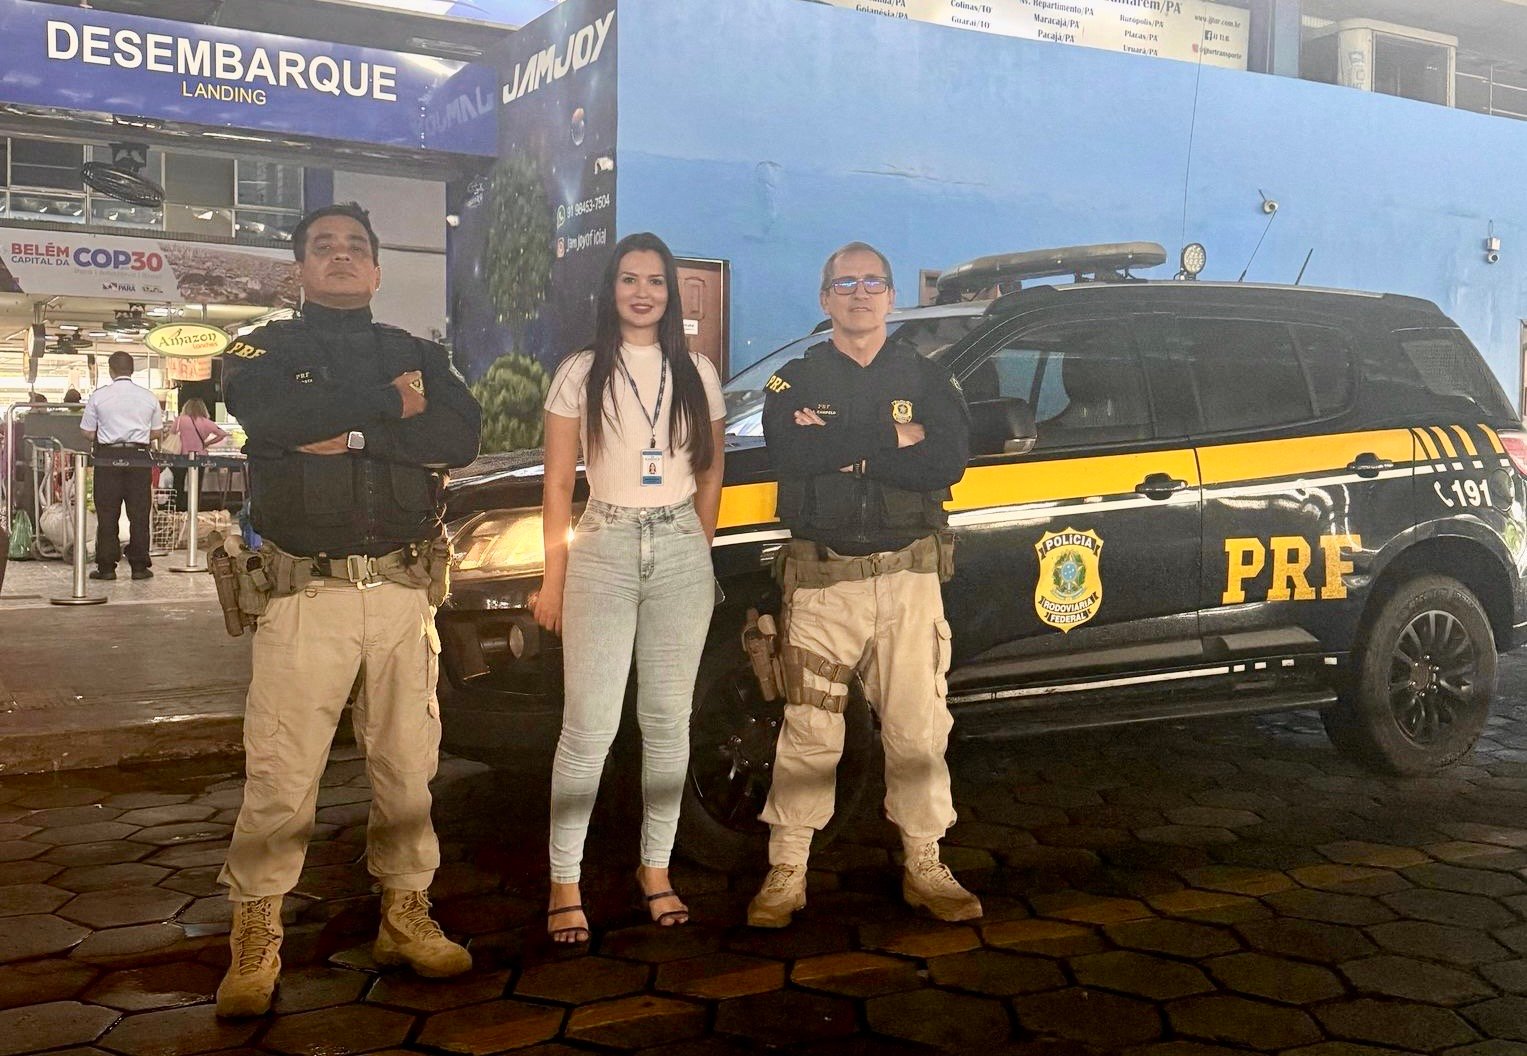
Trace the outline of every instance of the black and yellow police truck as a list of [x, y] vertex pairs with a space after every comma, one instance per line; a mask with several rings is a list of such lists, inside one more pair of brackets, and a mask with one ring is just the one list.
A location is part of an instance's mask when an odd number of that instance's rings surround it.
[[[1412, 297], [1284, 286], [1136, 280], [1128, 269], [1165, 260], [1161, 247], [1139, 243], [987, 258], [953, 274], [947, 289], [993, 288], [1064, 272], [1071, 282], [1015, 289], [973, 309], [970, 301], [898, 313], [890, 339], [914, 341], [961, 380], [973, 422], [972, 460], [946, 508], [958, 539], [956, 574], [944, 589], [955, 654], [948, 680], [956, 736], [981, 738], [1202, 716], [1319, 708], [1333, 743], [1372, 768], [1408, 776], [1444, 767], [1470, 751], [1488, 716], [1499, 652], [1517, 646], [1527, 630], [1527, 432], [1475, 347], [1435, 305]], [[528, 607], [542, 571], [539, 458], [534, 452], [485, 459], [450, 489], [456, 559], [453, 597], [441, 612], [445, 746], [465, 756], [502, 763], [552, 743], [560, 716], [560, 646], [536, 628]], [[692, 753], [679, 850], [704, 862], [729, 867], [756, 855], [781, 702], [764, 700], [739, 639], [748, 609], [778, 609], [768, 566], [786, 533], [774, 519], [775, 487], [760, 437], [731, 437], [713, 559], [726, 598], [718, 604], [695, 695]], [[863, 704], [851, 709], [837, 819], [847, 817], [873, 753], [873, 717]], [[742, 399], [738, 420], [757, 411]]]

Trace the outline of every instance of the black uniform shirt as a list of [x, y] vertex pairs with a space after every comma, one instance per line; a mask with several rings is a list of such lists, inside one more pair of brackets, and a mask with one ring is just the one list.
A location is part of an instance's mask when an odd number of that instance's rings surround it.
[[[255, 529], [288, 552], [303, 555], [383, 554], [436, 533], [440, 514], [437, 469], [466, 465], [477, 455], [481, 410], [442, 346], [373, 322], [369, 308], [340, 310], [309, 303], [299, 319], [265, 325], [230, 345], [225, 363], [225, 402], [247, 434]], [[399, 373], [422, 370], [428, 404], [425, 413], [403, 420], [401, 397], [391, 382]], [[295, 448], [352, 432], [364, 433], [365, 449], [341, 455], [312, 455]]]
[[[969, 421], [963, 395], [945, 368], [892, 341], [885, 344], [866, 368], [827, 341], [812, 346], [803, 357], [785, 365], [767, 381], [763, 426], [771, 463], [779, 478], [778, 515], [796, 537], [819, 542], [842, 554], [857, 555], [899, 549], [947, 523], [942, 504], [964, 472], [969, 453]], [[895, 424], [917, 422], [925, 428], [924, 441], [898, 449]], [[810, 407], [827, 423], [822, 426], [796, 426], [794, 412]], [[839, 470], [863, 461], [863, 476]]]

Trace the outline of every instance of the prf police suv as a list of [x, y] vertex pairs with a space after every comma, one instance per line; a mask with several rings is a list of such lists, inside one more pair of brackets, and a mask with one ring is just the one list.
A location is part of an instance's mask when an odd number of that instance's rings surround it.
[[[1072, 282], [1023, 288], [993, 300], [967, 335], [932, 353], [962, 383], [972, 420], [972, 459], [946, 507], [958, 540], [955, 577], [944, 588], [955, 656], [947, 681], [958, 736], [987, 737], [1168, 719], [1316, 708], [1340, 750], [1385, 773], [1420, 774], [1448, 765], [1470, 751], [1488, 715], [1499, 652], [1517, 646], [1527, 625], [1527, 433], [1465, 334], [1432, 304], [1409, 297], [1303, 288], [1134, 279], [1127, 269], [1164, 261], [1162, 247], [1144, 243], [984, 258], [947, 275], [946, 291], [1065, 273]], [[500, 764], [554, 737], [560, 711], [558, 642], [538, 632], [528, 609], [542, 570], [539, 468], [533, 453], [486, 461], [450, 492], [457, 560], [454, 593], [442, 614], [445, 744], [454, 752]], [[723, 589], [696, 689], [692, 754], [679, 849], [704, 862], [729, 867], [758, 855], [764, 830], [759, 822], [782, 705], [764, 701], [738, 637], [750, 607], [777, 612], [778, 595], [766, 569], [785, 535], [775, 519], [775, 485], [759, 438], [729, 440], [714, 563]], [[850, 815], [873, 747], [873, 720], [863, 704], [852, 709], [835, 825]]]

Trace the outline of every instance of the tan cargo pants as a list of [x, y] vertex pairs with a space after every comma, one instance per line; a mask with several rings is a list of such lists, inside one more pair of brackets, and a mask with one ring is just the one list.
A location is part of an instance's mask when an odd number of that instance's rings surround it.
[[246, 778], [243, 801], [220, 880], [234, 902], [287, 893], [298, 881], [314, 821], [316, 800], [334, 733], [357, 673], [364, 672], [362, 690], [352, 709], [352, 723], [372, 787], [367, 854], [369, 871], [387, 888], [427, 890], [439, 863], [439, 846], [432, 827], [429, 782], [437, 770], [440, 730], [436, 685], [439, 643], [426, 591], [385, 581], [362, 589], [341, 580], [315, 579], [298, 594], [272, 599], [255, 632], [244, 728]]
[[[947, 705], [946, 675], [951, 660], [951, 631], [944, 617], [938, 575], [900, 570], [860, 581], [840, 582], [824, 588], [796, 588], [790, 601], [787, 641], [837, 662], [858, 667], [869, 702], [880, 718], [885, 759], [886, 814], [906, 838], [919, 840], [940, 839], [956, 819], [945, 755], [953, 721]], [[775, 828], [770, 843], [770, 864], [805, 864], [811, 830], [821, 830], [834, 813], [836, 769], [844, 747], [845, 716], [807, 705], [787, 705], [777, 745], [772, 785], [761, 819]], [[829, 683], [809, 671], [803, 673], [808, 688], [828, 689]], [[846, 693], [846, 687], [832, 686], [834, 693]]]

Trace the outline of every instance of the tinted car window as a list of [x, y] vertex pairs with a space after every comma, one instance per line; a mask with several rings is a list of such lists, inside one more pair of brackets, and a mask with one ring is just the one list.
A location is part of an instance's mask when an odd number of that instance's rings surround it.
[[1206, 432], [1230, 432], [1304, 421], [1316, 417], [1308, 382], [1289, 327], [1281, 323], [1227, 319], [1181, 319], [1177, 328], [1198, 398], [1203, 428]]
[[1334, 328], [1308, 325], [1296, 325], [1291, 328], [1312, 394], [1317, 415], [1326, 416], [1343, 410], [1350, 405], [1353, 393], [1353, 352], [1344, 334]]
[[1434, 394], [1441, 397], [1461, 397], [1469, 400], [1487, 415], [1498, 417], [1515, 417], [1507, 398], [1481, 357], [1460, 330], [1438, 329], [1397, 330], [1396, 335], [1409, 363], [1415, 367], [1423, 384]]
[[1033, 409], [1040, 449], [1149, 438], [1152, 432], [1148, 396], [1128, 324], [1110, 319], [1052, 325], [1022, 334], [995, 351], [962, 381], [977, 432], [986, 418], [1002, 419], [1002, 403], [1019, 399]]

